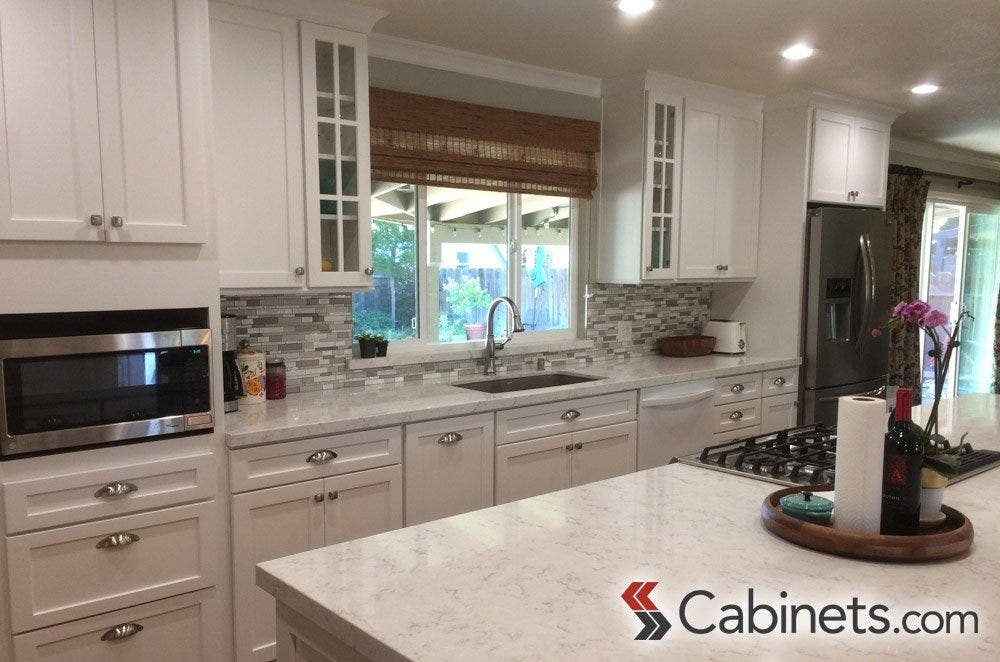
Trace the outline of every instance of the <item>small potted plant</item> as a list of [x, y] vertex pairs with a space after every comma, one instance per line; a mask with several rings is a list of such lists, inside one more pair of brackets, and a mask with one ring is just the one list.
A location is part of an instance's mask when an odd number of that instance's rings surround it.
[[360, 358], [374, 358], [377, 356], [379, 335], [369, 332], [364, 332], [354, 337], [358, 341]]
[[[449, 279], [443, 287], [446, 293], [448, 304], [453, 314], [466, 318], [477, 310], [486, 309], [492, 301], [491, 296], [482, 287], [477, 279], [465, 276], [459, 280]], [[475, 340], [484, 339], [486, 335], [486, 323], [466, 323], [464, 326], [467, 340]]]
[[386, 337], [379, 335], [375, 337], [376, 349], [376, 357], [385, 357], [387, 356], [389, 341]]
[[[961, 448], [967, 434], [963, 435], [955, 448], [939, 431], [938, 419], [940, 403], [953, 352], [960, 344], [959, 338], [963, 321], [973, 316], [967, 311], [963, 311], [955, 322], [951, 333], [939, 334], [940, 330], [949, 322], [948, 316], [920, 299], [907, 302], [901, 302], [892, 309], [891, 316], [885, 328], [892, 329], [905, 325], [916, 326], [926, 335], [932, 346], [927, 353], [932, 360], [934, 371], [934, 398], [926, 423], [923, 427], [914, 423], [922, 437], [924, 450], [921, 473], [921, 521], [934, 521], [941, 518], [940, 509], [943, 498], [943, 492], [951, 477], [957, 473], [959, 461], [956, 452]], [[880, 329], [872, 329], [872, 336], [882, 335]]]

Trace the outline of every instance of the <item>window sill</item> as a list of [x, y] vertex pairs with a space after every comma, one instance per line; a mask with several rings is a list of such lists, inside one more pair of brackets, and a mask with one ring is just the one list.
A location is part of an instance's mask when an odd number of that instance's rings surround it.
[[[474, 348], [458, 348], [452, 349], [439, 348], [428, 349], [427, 345], [418, 349], [393, 351], [393, 347], [390, 343], [388, 356], [366, 359], [352, 357], [348, 359], [348, 369], [364, 369], [423, 364], [432, 364], [450, 361], [470, 360], [483, 358], [485, 343]], [[559, 352], [592, 349], [595, 344], [590, 340], [565, 338], [521, 343], [514, 340], [498, 353], [498, 357], [550, 352]]]

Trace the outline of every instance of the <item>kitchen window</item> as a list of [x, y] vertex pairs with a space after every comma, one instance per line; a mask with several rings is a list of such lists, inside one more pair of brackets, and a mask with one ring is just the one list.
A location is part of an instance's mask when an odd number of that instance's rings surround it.
[[[419, 351], [436, 347], [478, 348], [486, 334], [486, 314], [491, 301], [499, 296], [511, 296], [520, 308], [526, 332], [521, 338], [552, 339], [575, 337], [578, 200], [564, 196], [504, 192], [400, 183], [372, 182], [372, 240], [375, 275], [372, 290], [353, 294], [353, 333], [373, 332], [394, 340], [394, 346]], [[511, 322], [505, 308], [494, 319], [496, 336], [504, 335]]]

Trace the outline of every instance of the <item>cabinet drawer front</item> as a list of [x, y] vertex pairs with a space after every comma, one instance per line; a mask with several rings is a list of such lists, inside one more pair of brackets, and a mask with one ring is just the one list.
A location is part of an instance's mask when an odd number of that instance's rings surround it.
[[196, 504], [7, 538], [8, 573], [11, 601], [11, 619], [14, 632], [20, 632], [213, 585], [216, 581], [215, 556], [211, 546], [226, 538], [218, 536], [221, 529], [214, 501]]
[[372, 430], [332, 435], [245, 449], [230, 451], [230, 479], [233, 492], [241, 492], [401, 463], [401, 428], [397, 426]]
[[713, 444], [720, 444], [731, 440], [744, 438], [759, 435], [761, 431], [759, 426], [755, 426], [746, 428], [717, 433], [713, 434]]
[[499, 445], [623, 422], [636, 420], [636, 391], [625, 392], [564, 401], [503, 411], [497, 413], [497, 434], [496, 443]]
[[762, 396], [765, 397], [798, 393], [798, 380], [799, 370], [798, 365], [786, 368], [778, 369], [763, 373]]
[[[15, 662], [172, 662], [176, 660], [210, 660], [221, 656], [218, 644], [219, 626], [222, 616], [214, 588], [192, 593], [14, 636]], [[127, 635], [120, 639], [113, 639], [114, 634]]]
[[[493, 473], [494, 417], [491, 413], [433, 421], [406, 426], [404, 446], [405, 519], [407, 526], [462, 513], [493, 505]], [[448, 489], [440, 489], [447, 484]]]
[[716, 379], [716, 392], [715, 405], [723, 405], [760, 398], [762, 377], [760, 373], [747, 374]]
[[760, 421], [760, 400], [714, 407], [716, 419], [715, 426], [715, 433], [758, 426]]
[[208, 453], [154, 462], [6, 483], [4, 504], [8, 534], [111, 517], [205, 499], [211, 497], [215, 466], [214, 456]]

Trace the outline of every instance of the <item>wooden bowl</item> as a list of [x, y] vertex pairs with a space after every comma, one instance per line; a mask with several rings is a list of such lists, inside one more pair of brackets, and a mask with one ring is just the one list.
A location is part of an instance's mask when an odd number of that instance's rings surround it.
[[796, 519], [784, 513], [780, 505], [780, 497], [802, 491], [819, 492], [834, 490], [832, 485], [817, 485], [793, 487], [772, 493], [763, 502], [761, 512], [763, 526], [773, 534], [797, 545], [833, 555], [871, 560], [894, 562], [923, 562], [943, 560], [966, 554], [972, 546], [974, 532], [971, 521], [961, 512], [947, 506], [941, 508], [947, 519], [939, 526], [930, 530], [921, 530], [917, 536], [874, 535], [856, 534]]
[[665, 356], [676, 357], [692, 357], [708, 355], [714, 350], [717, 341], [715, 337], [699, 335], [687, 335], [683, 336], [662, 337], [657, 341], [660, 352]]

